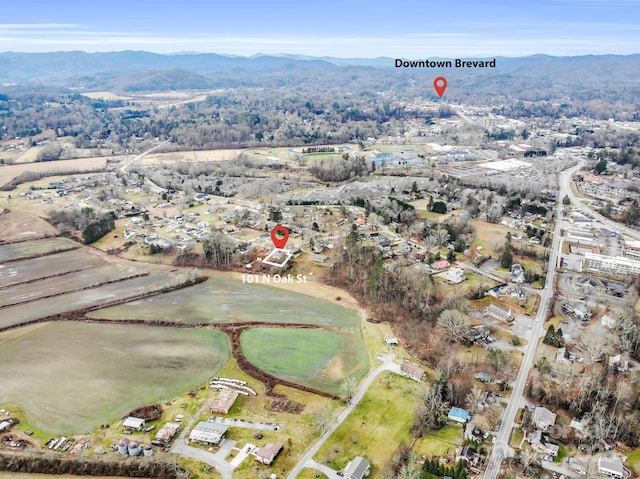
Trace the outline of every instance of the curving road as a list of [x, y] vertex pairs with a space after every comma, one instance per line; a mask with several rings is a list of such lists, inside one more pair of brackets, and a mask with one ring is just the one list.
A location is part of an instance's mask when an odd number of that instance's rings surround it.
[[330, 479], [341, 479], [337, 472], [325, 466], [316, 463], [312, 458], [337, 429], [340, 425], [350, 414], [362, 399], [365, 393], [379, 374], [387, 370], [399, 373], [400, 369], [399, 365], [394, 362], [394, 355], [390, 354], [385, 356], [382, 364], [371, 373], [362, 384], [348, 406], [331, 426], [297, 464], [287, 477], [287, 479], [295, 479], [304, 467], [313, 468], [319, 470]]

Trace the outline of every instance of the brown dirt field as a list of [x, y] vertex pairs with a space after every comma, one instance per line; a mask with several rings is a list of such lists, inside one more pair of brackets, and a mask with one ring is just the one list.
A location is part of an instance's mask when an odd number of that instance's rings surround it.
[[136, 163], [141, 166], [145, 166], [161, 164], [170, 164], [178, 161], [201, 162], [216, 162], [227, 161], [235, 159], [245, 149], [222, 149], [218, 150], [188, 151], [183, 151], [163, 153], [155, 153], [145, 156]]
[[0, 215], [0, 231], [3, 233], [0, 239], [0, 243], [26, 240], [58, 235], [56, 229], [51, 225], [45, 221], [35, 216], [19, 212], [4, 210]]
[[[71, 160], [63, 160], [52, 162], [48, 162], [8, 165], [0, 167], [0, 185], [4, 185], [20, 174], [27, 171], [40, 172], [44, 172], [67, 171], [76, 169], [82, 171], [87, 171], [104, 168], [108, 159], [118, 159], [118, 157], [96, 157], [92, 158], [86, 158]], [[5, 192], [2, 196], [6, 196]]]

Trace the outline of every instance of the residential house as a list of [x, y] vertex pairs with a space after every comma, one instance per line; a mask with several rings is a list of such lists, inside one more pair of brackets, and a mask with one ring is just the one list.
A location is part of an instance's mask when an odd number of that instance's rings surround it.
[[278, 454], [283, 448], [283, 444], [279, 442], [274, 443], [269, 443], [262, 447], [258, 449], [255, 456], [255, 460], [259, 462], [264, 465], [270, 465]]
[[485, 372], [479, 372], [475, 375], [475, 379], [481, 382], [486, 384], [490, 383], [492, 379], [490, 374], [489, 374]]
[[479, 474], [481, 470], [477, 469], [481, 466], [482, 461], [480, 455], [476, 452], [474, 448], [470, 446], [464, 446], [457, 449], [456, 452], [456, 462], [460, 460], [464, 460], [466, 461], [470, 471], [475, 474]]
[[344, 479], [362, 479], [368, 476], [370, 472], [370, 464], [368, 460], [360, 456], [356, 456], [347, 466], [344, 471]]
[[448, 420], [450, 420], [463, 424], [471, 420], [471, 416], [468, 411], [464, 409], [456, 407], [452, 407], [448, 414]]
[[450, 267], [450, 265], [449, 261], [445, 260], [438, 260], [440, 261], [436, 261], [431, 265], [433, 269], [440, 271], [444, 270]]
[[123, 424], [123, 428], [137, 431], [141, 431], [144, 428], [145, 424], [145, 419], [133, 417], [127, 417], [124, 422]]
[[396, 337], [392, 338], [386, 338], [384, 341], [386, 345], [392, 347], [400, 345]]
[[598, 459], [598, 472], [603, 475], [609, 477], [618, 479], [622, 479], [625, 475], [625, 471], [624, 466], [619, 456], [612, 454], [607, 454], [605, 455], [601, 455]]
[[561, 364], [570, 364], [570, 355], [568, 349], [565, 347], [561, 347], [563, 348], [558, 348], [558, 350], [556, 356], [556, 362], [560, 363]]
[[473, 326], [469, 328], [469, 335], [472, 341], [484, 340], [489, 337], [491, 331], [487, 326], [483, 325], [476, 325], [478, 326]]
[[547, 435], [539, 429], [528, 434], [527, 438], [527, 442], [531, 444], [532, 449], [546, 455], [550, 455], [554, 457], [558, 456], [559, 449], [559, 445], [549, 442]]
[[188, 439], [191, 441], [209, 445], [219, 445], [223, 439], [228, 429], [227, 426], [201, 421], [191, 432]]
[[519, 264], [517, 263], [512, 265], [511, 270], [511, 281], [515, 283], [524, 283], [525, 280], [524, 271], [523, 267]]
[[461, 268], [451, 268], [446, 272], [445, 279], [446, 283], [454, 285], [464, 282], [466, 279], [464, 272]]
[[469, 422], [466, 425], [463, 437], [466, 440], [471, 440], [481, 442], [485, 437], [485, 433], [481, 430], [473, 423]]
[[618, 354], [614, 356], [609, 356], [608, 360], [608, 364], [611, 369], [615, 369], [619, 371], [629, 371], [629, 361], [624, 357], [620, 354]]
[[546, 430], [550, 426], [555, 425], [556, 418], [556, 414], [544, 407], [536, 407], [534, 410], [532, 419], [535, 426], [542, 430]]
[[404, 361], [401, 366], [401, 372], [407, 376], [417, 381], [422, 381], [426, 375], [425, 370], [416, 365], [411, 363], [407, 361]]

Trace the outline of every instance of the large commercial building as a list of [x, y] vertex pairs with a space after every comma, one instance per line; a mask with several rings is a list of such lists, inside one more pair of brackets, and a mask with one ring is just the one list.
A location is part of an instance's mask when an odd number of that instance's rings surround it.
[[640, 261], [634, 260], [627, 257], [615, 256], [608, 256], [591, 253], [585, 253], [584, 269], [603, 273], [607, 273], [615, 275], [623, 276], [627, 275], [640, 274]]

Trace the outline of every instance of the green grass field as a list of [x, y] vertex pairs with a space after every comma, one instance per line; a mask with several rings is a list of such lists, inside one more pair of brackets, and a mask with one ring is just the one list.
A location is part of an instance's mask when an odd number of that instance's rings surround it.
[[296, 477], [299, 479], [327, 479], [327, 476], [322, 473], [319, 472], [314, 469], [306, 468], [304, 468], [301, 473]]
[[455, 450], [462, 442], [463, 436], [462, 427], [450, 424], [437, 431], [431, 431], [427, 432], [420, 438], [416, 442], [413, 450], [419, 455], [425, 455], [428, 459], [432, 456], [446, 456], [451, 454], [455, 454]]
[[359, 379], [368, 371], [368, 353], [360, 335], [355, 333], [304, 329], [286, 329], [256, 328], [244, 332], [241, 337], [241, 345], [244, 353], [248, 360], [258, 367], [278, 377], [333, 393], [340, 393], [341, 384], [349, 375]]
[[359, 328], [360, 320], [357, 312], [338, 305], [302, 294], [260, 284], [249, 284], [225, 274], [220, 273], [211, 275], [209, 280], [198, 285], [150, 298], [96, 311], [90, 314], [92, 317], [111, 319], [141, 319], [150, 321], [158, 319], [188, 323], [197, 322], [241, 322], [260, 321], [278, 323], [300, 323], [353, 328]]
[[0, 402], [16, 404], [24, 410], [27, 421], [37, 429], [58, 434], [83, 433], [94, 429], [101, 424], [115, 420], [133, 408], [164, 399], [169, 399], [205, 382], [209, 377], [214, 376], [229, 359], [229, 348], [224, 334], [212, 331], [123, 325], [109, 325], [59, 322], [0, 334]]
[[413, 422], [413, 414], [420, 384], [407, 378], [387, 372], [378, 377], [366, 393], [363, 399], [314, 457], [316, 461], [327, 465], [336, 470], [342, 470], [355, 455], [365, 456], [373, 465], [371, 477], [381, 477], [381, 473], [388, 465], [398, 447], [403, 444], [408, 445], [411, 441], [411, 429]]

